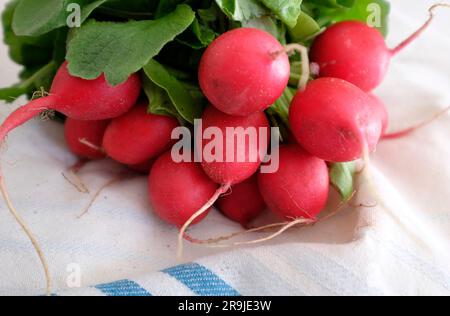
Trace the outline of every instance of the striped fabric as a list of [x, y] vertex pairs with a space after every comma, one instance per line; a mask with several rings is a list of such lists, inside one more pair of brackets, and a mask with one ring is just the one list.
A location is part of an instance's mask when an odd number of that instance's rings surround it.
[[[125, 279], [98, 285], [89, 288], [64, 291], [57, 295], [82, 295], [82, 293], [93, 296], [152, 296], [152, 287], [157, 286], [160, 290], [162, 284], [168, 289], [176, 289], [171, 293], [159, 293], [169, 295], [187, 295], [210, 296], [240, 296], [239, 292], [228, 284], [219, 276], [206, 267], [198, 263], [189, 263], [176, 266], [161, 271], [160, 276], [164, 275], [167, 281], [165, 284], [159, 282], [153, 285], [144, 279], [139, 279], [133, 280], [129, 279]], [[154, 274], [150, 279], [158, 279], [158, 274]], [[184, 292], [179, 290], [179, 287], [185, 288]], [[160, 291], [155, 288], [155, 292]]]
[[[450, 145], [450, 117], [448, 113], [432, 124], [402, 139], [381, 141], [372, 157], [373, 186], [363, 177], [359, 178], [357, 195], [350, 205], [328, 220], [311, 227], [293, 228], [271, 241], [256, 245], [214, 249], [204, 246], [185, 243], [185, 260], [181, 266], [176, 257], [178, 229], [162, 222], [152, 211], [147, 196], [147, 176], [128, 177], [104, 189], [85, 216], [77, 218], [92, 199], [94, 193], [121, 172], [121, 167], [109, 160], [89, 162], [78, 174], [91, 192], [87, 194], [79, 192], [61, 174], [76, 162], [76, 157], [70, 154], [65, 145], [63, 126], [55, 122], [30, 121], [11, 133], [2, 155], [2, 170], [14, 204], [37, 238], [47, 259], [53, 280], [52, 292], [60, 296], [166, 296], [231, 295], [254, 296], [291, 295], [450, 295]], [[437, 13], [430, 29], [417, 41], [393, 60], [386, 81], [376, 92], [386, 104], [391, 115], [389, 129], [396, 131], [432, 116], [450, 104], [450, 72], [448, 31], [450, 27], [447, 10]], [[45, 278], [42, 267], [31, 244], [0, 200], [0, 295], [45, 295]], [[388, 46], [393, 47], [419, 26], [427, 18], [427, 8], [437, 0], [390, 0], [392, 8]], [[189, 233], [198, 238], [216, 237], [242, 229], [239, 225], [228, 220], [219, 212], [212, 210], [203, 221], [191, 227]], [[0, 87], [15, 83], [19, 69], [9, 59], [0, 33]], [[25, 100], [21, 99], [11, 105], [0, 103], [0, 115], [3, 119]], [[234, 240], [251, 240], [267, 236], [267, 231], [240, 236]], [[336, 193], [331, 192], [330, 209], [339, 203]], [[268, 215], [261, 220], [265, 223], [275, 221]], [[0, 0], [1, 9], [7, 0]], [[432, 50], [432, 59], [425, 53]]]
[[196, 263], [190, 263], [163, 270], [164, 273], [166, 273], [185, 285], [189, 288], [196, 294], [202, 296], [239, 296], [238, 292], [223, 281], [220, 277], [213, 273], [208, 269]]
[[101, 291], [107, 296], [151, 296], [151, 294], [140, 286], [140, 285], [133, 281], [124, 279], [126, 280], [121, 280], [105, 284], [101, 284], [94, 287]]

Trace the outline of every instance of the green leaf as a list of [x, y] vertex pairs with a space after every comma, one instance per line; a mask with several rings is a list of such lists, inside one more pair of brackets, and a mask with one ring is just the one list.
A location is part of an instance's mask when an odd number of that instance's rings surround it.
[[153, 114], [162, 115], [177, 117], [178, 113], [174, 107], [173, 104], [167, 94], [166, 91], [155, 84], [144, 74], [142, 82], [143, 89], [149, 100], [148, 111]]
[[23, 0], [19, 2], [14, 14], [12, 26], [16, 35], [27, 36], [38, 36], [60, 27], [65, 26], [67, 18], [71, 12], [67, 11], [69, 4], [75, 3], [80, 5], [81, 9], [81, 23], [99, 6], [108, 0], [99, 0], [95, 1], [89, 0]]
[[297, 24], [297, 20], [301, 12], [301, 6], [302, 0], [261, 0], [263, 4], [276, 14], [278, 18], [284, 22], [288, 27], [293, 28]]
[[293, 28], [288, 29], [290, 35], [293, 42], [303, 42], [307, 40], [319, 32], [320, 32], [321, 28], [315, 20], [307, 14], [302, 11], [298, 18], [297, 23]]
[[165, 15], [169, 13], [175, 9], [177, 5], [178, 5], [185, 1], [183, 0], [160, 0], [157, 7], [155, 15], [156, 18], [158, 18]]
[[262, 16], [264, 17], [256, 18], [245, 21], [242, 22], [242, 27], [258, 28], [267, 32], [274, 36], [274, 37], [279, 38], [280, 34], [276, 21], [272, 18], [268, 16]]
[[200, 19], [205, 22], [215, 22], [218, 18], [219, 14], [220, 14], [217, 6], [216, 5], [212, 5], [208, 8], [204, 9], [198, 9], [197, 12]]
[[93, 11], [109, 0], [95, 0], [97, 1], [89, 0], [78, 0], [74, 1], [72, 0], [68, 0], [69, 5], [70, 4], [75, 2], [81, 4], [81, 23], [82, 23], [91, 15]]
[[196, 19], [192, 24], [191, 27], [192, 31], [195, 35], [203, 47], [207, 47], [216, 37], [216, 34], [212, 29], [205, 25], [201, 23]]
[[377, 28], [386, 37], [388, 30], [388, 17], [390, 9], [390, 5], [388, 1], [384, 0], [357, 0], [354, 6], [348, 9], [342, 9], [339, 13], [337, 12], [332, 18], [332, 22], [337, 22], [351, 20], [358, 20], [366, 23]]
[[103, 4], [95, 10], [103, 17], [112, 17], [113, 20], [122, 19], [126, 20], [130, 19], [135, 20], [148, 19], [154, 17], [154, 13], [157, 7], [158, 3], [157, 1], [141, 0], [126, 1], [122, 0], [108, 0]]
[[237, 21], [243, 21], [269, 14], [268, 10], [263, 6], [256, 0], [216, 0], [216, 2], [223, 12], [231, 19]]
[[[385, 36], [388, 34], [388, 17], [390, 9], [390, 3], [386, 0], [373, 0], [343, 1], [345, 0], [337, 1], [309, 0], [306, 6], [315, 13], [313, 16], [320, 26], [325, 26], [342, 21], [357, 20], [368, 24], [375, 27]], [[325, 7], [325, 1], [327, 5]]]
[[113, 12], [117, 12], [137, 13], [147, 14], [155, 10], [158, 4], [158, 1], [150, 0], [133, 0], [129, 1], [119, 0], [109, 0], [102, 6], [102, 10], [104, 8], [113, 10]]
[[355, 172], [355, 168], [356, 162], [348, 162], [346, 163], [336, 163], [331, 166], [330, 173], [330, 181], [336, 188], [339, 192], [343, 200], [348, 200], [354, 192], [354, 181], [353, 177]]
[[19, 2], [17, 1], [13, 1], [8, 3], [2, 15], [2, 24], [3, 26], [4, 42], [8, 45], [10, 58], [17, 63], [31, 67], [37, 65], [41, 66], [47, 63], [51, 59], [53, 47], [53, 34], [48, 34], [37, 37], [31, 37], [17, 36], [12, 29], [12, 23], [14, 12]]
[[151, 81], [158, 86], [166, 91], [173, 105], [181, 117], [192, 124], [195, 118], [199, 118], [202, 112], [202, 108], [195, 100], [183, 84], [173, 76], [158, 62], [152, 59], [148, 64], [143, 67], [144, 72]]
[[307, 0], [308, 4], [312, 4], [333, 8], [341, 8], [346, 7], [344, 8], [349, 8], [353, 7], [356, 1], [357, 0]]
[[27, 93], [28, 91], [28, 87], [24, 85], [20, 84], [18, 84], [13, 86], [5, 88], [0, 88], [0, 100], [3, 100], [7, 102], [12, 102], [18, 97]]
[[277, 101], [269, 108], [270, 112], [277, 114], [277, 115], [285, 125], [285, 126], [289, 126], [289, 110], [290, 104], [296, 92], [296, 90], [290, 87], [287, 87], [283, 92], [283, 93]]
[[56, 63], [52, 61], [34, 73], [25, 80], [17, 84], [7, 88], [0, 89], [0, 100], [4, 100], [8, 102], [12, 102], [16, 98], [24, 94], [28, 94], [41, 88], [48, 88], [51, 80], [56, 72], [57, 67]]
[[109, 83], [116, 85], [124, 81], [133, 73], [138, 71], [160, 52], [164, 46], [189, 27], [195, 16], [191, 8], [186, 5], [179, 5], [175, 11], [157, 20], [145, 21], [133, 21], [121, 23], [89, 21], [81, 28], [70, 42], [67, 57], [69, 70], [72, 75], [87, 79], [94, 79], [104, 73]]
[[189, 28], [189, 32], [184, 32], [181, 36], [177, 38], [178, 41], [191, 47], [195, 49], [200, 49], [206, 47], [216, 38], [216, 34], [211, 28], [206, 25], [202, 23], [196, 18], [193, 22]]

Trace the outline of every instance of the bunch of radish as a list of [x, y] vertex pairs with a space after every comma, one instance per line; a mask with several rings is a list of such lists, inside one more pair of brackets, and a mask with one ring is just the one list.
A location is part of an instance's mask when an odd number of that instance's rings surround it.
[[[267, 208], [283, 220], [292, 223], [314, 223], [326, 204], [330, 188], [328, 164], [333, 163], [348, 162], [364, 158], [375, 149], [387, 127], [388, 118], [383, 103], [370, 92], [380, 84], [387, 70], [391, 58], [421, 33], [428, 23], [395, 49], [389, 51], [380, 32], [358, 21], [335, 23], [316, 38], [309, 53], [309, 58], [318, 68], [317, 77], [310, 78], [308, 58], [301, 46], [284, 47], [270, 34], [256, 28], [238, 28], [222, 34], [205, 50], [200, 63], [198, 77], [202, 91], [210, 103], [202, 114], [202, 128], [215, 127], [224, 132], [223, 152], [229, 143], [237, 144], [225, 132], [226, 128], [271, 128], [265, 111], [280, 97], [288, 86], [291, 70], [289, 55], [292, 47], [302, 52], [303, 73], [307, 74], [291, 103], [289, 110], [289, 127], [292, 137], [277, 149], [278, 169], [271, 173], [260, 172], [262, 161], [258, 153], [268, 151], [269, 142], [258, 142], [258, 146], [243, 145], [243, 159], [235, 161], [175, 162], [171, 154], [171, 148], [175, 141], [171, 137], [172, 131], [181, 124], [173, 117], [147, 113], [147, 102], [141, 99], [141, 81], [138, 74], [134, 74], [123, 83], [114, 87], [108, 84], [103, 76], [93, 80], [86, 80], [69, 75], [67, 62], [62, 64], [55, 78], [49, 95], [32, 101], [13, 112], [0, 127], [1, 143], [10, 131], [46, 110], [55, 110], [66, 115], [65, 136], [69, 149], [82, 159], [101, 159], [108, 157], [132, 168], [148, 173], [148, 192], [152, 210], [163, 220], [179, 228], [179, 241], [181, 246], [183, 238], [196, 241], [185, 232], [189, 226], [202, 220], [214, 204], [224, 215], [246, 227]], [[11, 211], [33, 242], [45, 267], [45, 259], [35, 239], [10, 201], [1, 173], [0, 188]], [[203, 140], [195, 146], [195, 150], [203, 151], [212, 140]], [[258, 156], [256, 161], [248, 158]]]

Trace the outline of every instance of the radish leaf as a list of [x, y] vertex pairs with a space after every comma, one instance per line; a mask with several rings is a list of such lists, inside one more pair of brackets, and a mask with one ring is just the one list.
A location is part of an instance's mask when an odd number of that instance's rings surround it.
[[191, 8], [186, 5], [179, 5], [176, 10], [156, 20], [132, 21], [123, 23], [88, 21], [76, 34], [70, 43], [67, 56], [69, 63], [69, 70], [72, 75], [87, 79], [94, 79], [104, 73], [107, 81], [113, 85], [122, 83], [133, 73], [138, 71], [160, 52], [162, 48], [189, 27], [193, 21], [195, 16]]

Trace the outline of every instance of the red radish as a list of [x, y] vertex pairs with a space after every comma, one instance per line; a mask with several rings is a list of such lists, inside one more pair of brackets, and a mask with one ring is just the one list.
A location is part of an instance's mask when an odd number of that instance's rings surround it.
[[[202, 117], [202, 135], [210, 127], [219, 129], [223, 136], [223, 148], [219, 149], [221, 157], [223, 155], [223, 161], [216, 161], [208, 162], [203, 156], [202, 166], [208, 176], [217, 183], [229, 186], [242, 182], [252, 176], [257, 170], [260, 165], [261, 161], [259, 153], [261, 152], [266, 153], [267, 151], [270, 129], [269, 123], [266, 116], [263, 112], [257, 112], [246, 117], [229, 115], [221, 112], [212, 106], [208, 106], [205, 110]], [[227, 137], [226, 128], [240, 128], [244, 131], [249, 131], [253, 128], [256, 133], [257, 144], [250, 143], [249, 138], [245, 136], [245, 143], [240, 147], [238, 143], [238, 137], [244, 136], [242, 135], [234, 136], [234, 138]], [[226, 159], [226, 150], [227, 144], [232, 144], [234, 141], [234, 156], [230, 159]], [[201, 146], [202, 153], [213, 140], [203, 139]], [[267, 130], [267, 142], [262, 141], [259, 135], [261, 129]]]
[[389, 116], [385, 105], [379, 97], [372, 93], [369, 93], [369, 95], [372, 99], [380, 116], [382, 127], [381, 136], [385, 135], [386, 132], [388, 127], [389, 121]]
[[331, 77], [340, 78], [350, 82], [356, 85], [365, 91], [370, 91], [379, 85], [384, 77], [389, 65], [392, 54], [388, 49], [382, 35], [378, 30], [358, 21], [345, 21], [330, 26], [326, 31], [316, 38], [311, 48], [310, 56], [311, 60], [319, 65], [319, 75], [322, 77]]
[[173, 129], [179, 126], [178, 121], [172, 117], [160, 115], [149, 114], [145, 105], [140, 104], [127, 113], [117, 118], [113, 119], [107, 128], [103, 140], [103, 146], [108, 156], [119, 162], [130, 165], [140, 164], [148, 161], [169, 149], [172, 143], [171, 134]]
[[316, 38], [311, 48], [311, 61], [317, 63], [320, 68], [319, 72], [321, 77], [333, 77], [343, 79], [356, 85], [365, 91], [370, 91], [377, 87], [383, 79], [388, 69], [391, 58], [416, 39], [426, 29], [433, 19], [435, 8], [443, 6], [448, 7], [450, 4], [436, 4], [429, 9], [430, 16], [424, 25], [403, 42], [393, 49], [388, 48], [382, 35], [378, 30], [358, 21], [346, 21], [337, 23], [329, 27], [326, 31]]
[[309, 83], [303, 92], [299, 91], [292, 101], [289, 113], [289, 120], [292, 132], [299, 143], [312, 154], [324, 160], [331, 162], [341, 162], [352, 161], [362, 157], [366, 148], [372, 152], [375, 148], [381, 135], [381, 120], [376, 106], [371, 98], [364, 92], [357, 87], [343, 80], [334, 78], [320, 78]]
[[[108, 84], [103, 75], [94, 80], [86, 80], [71, 76], [68, 71], [66, 62], [65, 61], [59, 69], [53, 81], [49, 96], [30, 101], [29, 103], [19, 108], [7, 117], [0, 127], [0, 144], [2, 143], [9, 132], [19, 126], [46, 110], [56, 110], [66, 115], [67, 117], [79, 120], [104, 120], [116, 117], [128, 111], [135, 103], [140, 93], [141, 87], [141, 82], [138, 74], [133, 74], [123, 83], [113, 87]], [[8, 208], [16, 220], [25, 232], [32, 243], [44, 268], [47, 282], [47, 293], [51, 293], [51, 279], [47, 263], [36, 239], [13, 205], [5, 186], [4, 179], [0, 171], [0, 189], [3, 195]]]
[[262, 30], [251, 28], [239, 28], [227, 32], [218, 37], [206, 50], [202, 57], [199, 67], [199, 81], [202, 90], [211, 103], [222, 112], [232, 115], [244, 116], [264, 110], [272, 104], [279, 98], [286, 87], [290, 76], [290, 66], [288, 57], [282, 45], [270, 34]]
[[258, 173], [258, 179], [259, 189], [264, 200], [270, 209], [279, 216], [290, 221], [300, 218], [304, 218], [314, 220], [324, 207], [327, 201], [329, 190], [329, 179], [327, 166], [324, 161], [309, 154], [296, 144], [284, 145], [280, 147], [279, 156], [279, 168], [277, 172], [273, 173]]
[[[189, 227], [190, 223], [209, 209], [217, 200], [220, 196], [228, 191], [231, 186], [239, 183], [251, 177], [257, 170], [261, 163], [261, 153], [266, 153], [270, 134], [270, 127], [267, 118], [263, 112], [256, 112], [246, 117], [229, 115], [221, 112], [211, 105], [205, 109], [202, 118], [202, 142], [196, 146], [201, 146], [202, 156], [202, 166], [206, 174], [213, 180], [221, 185], [205, 204], [185, 222], [179, 233], [179, 246], [178, 257], [182, 256], [184, 232]], [[215, 139], [214, 137], [222, 137], [222, 148], [214, 146], [216, 153], [222, 161], [208, 161], [208, 157], [205, 157], [205, 150]], [[206, 140], [205, 134], [209, 128], [217, 129], [221, 134], [213, 137], [214, 139], [210, 140]], [[234, 153], [233, 157], [227, 157], [227, 148], [229, 145]], [[251, 134], [251, 130], [255, 132], [254, 140], [246, 137], [245, 132]], [[235, 129], [232, 138], [227, 133], [227, 129]], [[243, 144], [239, 144], [238, 138], [245, 137]], [[266, 139], [261, 139], [260, 134], [267, 135]], [[256, 141], [256, 144], [251, 142], [251, 140]]]
[[46, 110], [56, 110], [66, 115], [67, 117], [79, 120], [103, 120], [113, 118], [121, 115], [129, 110], [135, 103], [140, 93], [141, 86], [139, 77], [136, 73], [132, 75], [123, 83], [113, 87], [108, 84], [103, 75], [95, 80], [86, 80], [69, 75], [66, 61], [59, 69], [54, 79], [50, 92], [48, 96], [30, 101], [28, 104], [21, 107], [11, 114], [3, 123], [0, 128], [0, 141], [2, 141], [8, 132]]
[[[148, 189], [150, 201], [154, 211], [161, 219], [180, 228], [194, 213], [206, 203], [216, 190], [217, 186], [204, 172], [199, 163], [191, 162], [185, 162], [177, 163], [172, 160], [170, 152], [167, 152], [157, 159], [152, 168], [149, 177], [149, 185]], [[206, 212], [192, 221], [195, 223], [206, 217]]]
[[232, 186], [230, 194], [222, 196], [218, 199], [216, 204], [219, 210], [223, 213], [230, 219], [239, 223], [246, 228], [249, 223], [259, 215], [266, 209], [266, 205], [259, 191], [257, 180], [257, 176], [256, 175], [240, 183]]
[[[103, 135], [109, 123], [109, 120], [92, 121], [84, 121], [67, 118], [65, 124], [65, 128], [64, 130], [66, 142], [69, 148], [73, 153], [81, 158], [91, 159], [91, 160], [104, 158], [107, 155], [101, 150]], [[86, 144], [86, 143], [93, 144], [90, 146]]]

